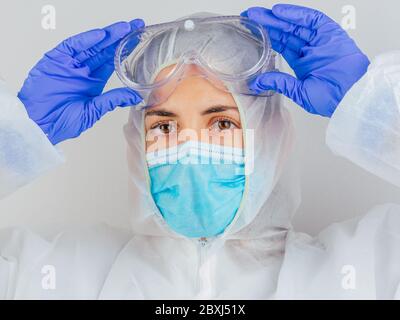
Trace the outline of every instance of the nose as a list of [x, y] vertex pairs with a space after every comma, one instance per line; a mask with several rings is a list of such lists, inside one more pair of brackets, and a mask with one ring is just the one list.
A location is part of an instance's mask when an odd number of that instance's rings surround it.
[[205, 142], [206, 138], [204, 136], [207, 134], [205, 133], [206, 129], [202, 127], [199, 123], [197, 123], [196, 119], [192, 119], [191, 121], [190, 119], [190, 124], [188, 124], [178, 132], [178, 144], [181, 144], [190, 141], [201, 141]]

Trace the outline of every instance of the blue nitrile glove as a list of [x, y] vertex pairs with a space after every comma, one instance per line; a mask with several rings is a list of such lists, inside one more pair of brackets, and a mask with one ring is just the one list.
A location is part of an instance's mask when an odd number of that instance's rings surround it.
[[330, 117], [347, 92], [366, 72], [370, 63], [368, 58], [361, 51], [356, 44], [338, 24], [321, 12], [308, 8], [293, 5], [277, 4], [270, 10], [258, 7], [251, 8], [243, 12], [242, 15], [265, 26], [268, 31], [274, 50], [281, 53], [295, 73], [297, 78], [285, 73], [275, 72], [262, 74], [250, 83], [250, 88], [257, 93], [267, 90], [273, 90], [283, 94], [312, 114]]
[[46, 54], [31, 71], [18, 95], [19, 98], [25, 106], [31, 119], [39, 125], [52, 143], [56, 144], [65, 140], [76, 137], [86, 130], [92, 127], [103, 115], [119, 106], [123, 107], [138, 104], [142, 98], [135, 92], [127, 88], [114, 89], [102, 94], [104, 88], [114, 69], [114, 57], [115, 51], [121, 39], [133, 30], [144, 26], [144, 22], [138, 19], [131, 22], [120, 22], [102, 29], [97, 29], [80, 34], [65, 40], [54, 49]]

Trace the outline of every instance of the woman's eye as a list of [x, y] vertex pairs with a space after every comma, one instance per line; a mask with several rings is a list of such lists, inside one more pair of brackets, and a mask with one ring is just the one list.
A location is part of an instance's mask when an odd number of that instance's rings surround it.
[[227, 130], [232, 129], [230, 128], [234, 125], [233, 124], [231, 121], [227, 120], [221, 120], [223, 121], [218, 121], [218, 125], [220, 130]]
[[172, 127], [168, 124], [161, 124], [159, 127], [160, 131], [165, 134], [166, 134], [170, 133], [171, 129], [170, 127]]
[[151, 129], [155, 134], [160, 135], [166, 135], [170, 134], [176, 130], [176, 123], [171, 121], [172, 122], [161, 123], [154, 125]]
[[213, 124], [211, 127], [212, 130], [222, 131], [235, 129], [238, 128], [231, 120], [225, 119], [220, 119], [213, 123]]

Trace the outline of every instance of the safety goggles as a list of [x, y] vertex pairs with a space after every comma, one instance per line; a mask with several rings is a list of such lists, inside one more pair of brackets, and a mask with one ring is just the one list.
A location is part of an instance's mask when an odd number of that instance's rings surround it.
[[[199, 17], [194, 16], [188, 18], [166, 23], [149, 26], [135, 31], [122, 40], [116, 51], [115, 62], [116, 73], [122, 82], [128, 87], [139, 93], [143, 99], [142, 107], [154, 106], [165, 102], [175, 89], [181, 80], [194, 75], [202, 77], [211, 82], [217, 88], [227, 92], [246, 95], [257, 95], [249, 89], [248, 83], [259, 74], [275, 69], [275, 58], [267, 32], [261, 25], [244, 17], [236, 16], [217, 16]], [[269, 96], [270, 91], [263, 94]]]

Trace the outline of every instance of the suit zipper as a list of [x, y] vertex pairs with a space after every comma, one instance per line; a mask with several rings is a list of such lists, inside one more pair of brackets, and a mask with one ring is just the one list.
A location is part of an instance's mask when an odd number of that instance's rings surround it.
[[211, 299], [213, 291], [212, 274], [212, 262], [209, 256], [209, 248], [210, 244], [208, 238], [198, 238], [199, 262], [197, 280], [197, 291], [198, 293], [197, 298], [206, 300]]

